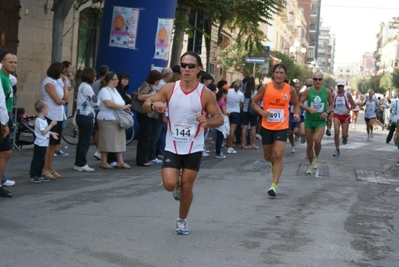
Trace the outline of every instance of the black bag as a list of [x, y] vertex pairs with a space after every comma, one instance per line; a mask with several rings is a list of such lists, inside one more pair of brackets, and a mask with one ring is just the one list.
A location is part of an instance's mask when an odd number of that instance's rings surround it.
[[131, 109], [137, 112], [142, 113], [146, 113], [143, 108], [143, 105], [144, 101], [140, 101], [138, 98], [138, 96], [137, 92], [133, 92], [131, 95]]

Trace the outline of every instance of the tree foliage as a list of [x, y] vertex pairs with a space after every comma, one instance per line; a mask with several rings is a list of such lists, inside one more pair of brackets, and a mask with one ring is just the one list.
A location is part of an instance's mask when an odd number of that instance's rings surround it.
[[324, 82], [324, 86], [328, 88], [333, 87], [331, 88], [335, 88], [336, 84], [336, 80], [335, 79], [332, 75], [328, 73], [324, 73], [323, 76]]
[[388, 90], [392, 89], [392, 80], [390, 74], [386, 72], [384, 72], [380, 79], [379, 84], [379, 88], [385, 92], [390, 91]]
[[395, 69], [392, 74], [392, 85], [396, 88], [398, 89], [399, 87], [399, 69]]
[[[255, 47], [261, 49], [264, 38], [264, 33], [259, 30], [260, 23], [270, 24], [270, 21], [274, 14], [281, 10], [285, 7], [286, 0], [220, 0], [216, 1], [210, 0], [177, 0], [177, 8], [183, 7], [189, 12], [193, 11], [204, 15], [204, 29], [195, 29], [200, 31], [204, 34], [205, 40], [207, 62], [209, 62], [210, 55], [211, 25], [218, 24], [218, 44], [220, 45], [223, 39], [222, 31], [227, 28], [233, 32], [237, 31], [237, 42], [244, 45], [249, 52]], [[184, 28], [188, 32], [192, 32], [195, 28], [187, 23], [187, 13], [181, 12], [177, 12], [175, 20], [175, 35], [178, 29]], [[172, 48], [175, 54], [182, 51], [177, 51]], [[171, 62], [171, 65], [178, 64], [178, 62]], [[177, 57], [172, 54], [172, 59]], [[175, 41], [173, 45], [178, 45]]]

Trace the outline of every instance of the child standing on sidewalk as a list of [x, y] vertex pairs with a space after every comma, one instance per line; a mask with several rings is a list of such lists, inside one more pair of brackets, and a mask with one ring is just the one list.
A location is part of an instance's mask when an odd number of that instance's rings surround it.
[[49, 111], [49, 106], [47, 102], [42, 100], [40, 100], [35, 103], [35, 109], [38, 114], [35, 120], [35, 132], [34, 151], [30, 169], [30, 177], [29, 182], [34, 183], [48, 182], [49, 180], [42, 176], [42, 170], [44, 165], [44, 161], [47, 148], [49, 144], [50, 133], [54, 139], [58, 140], [58, 134], [50, 131], [51, 128], [57, 124], [56, 120], [51, 121], [50, 126], [45, 118]]

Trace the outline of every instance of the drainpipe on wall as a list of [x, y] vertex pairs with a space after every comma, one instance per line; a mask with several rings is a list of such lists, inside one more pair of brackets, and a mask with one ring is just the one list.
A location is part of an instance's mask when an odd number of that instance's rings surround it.
[[317, 64], [318, 53], [319, 35], [320, 27], [320, 22], [321, 4], [321, 0], [318, 0], [318, 9], [317, 14], [316, 31], [315, 49], [315, 61], [317, 65], [318, 63]]

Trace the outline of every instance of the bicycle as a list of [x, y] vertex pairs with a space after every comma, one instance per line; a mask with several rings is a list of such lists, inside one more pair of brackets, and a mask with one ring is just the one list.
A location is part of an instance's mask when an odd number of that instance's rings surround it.
[[[67, 118], [66, 125], [62, 132], [62, 139], [67, 143], [71, 145], [77, 145], [78, 141], [79, 134], [79, 130], [78, 127], [73, 124], [73, 120], [74, 116], [72, 115]], [[134, 126], [130, 127], [132, 128], [126, 129], [126, 145], [127, 145], [131, 144], [134, 138], [135, 133]]]

